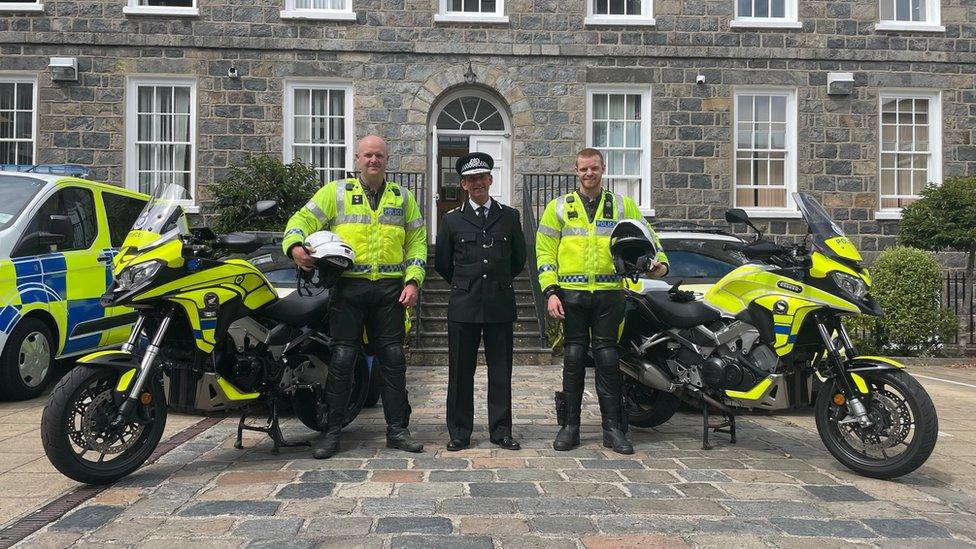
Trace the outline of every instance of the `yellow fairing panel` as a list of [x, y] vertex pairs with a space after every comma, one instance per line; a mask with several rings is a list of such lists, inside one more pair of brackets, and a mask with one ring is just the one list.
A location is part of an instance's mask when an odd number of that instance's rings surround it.
[[825, 241], [826, 246], [830, 248], [838, 257], [849, 260], [858, 262], [862, 261], [862, 257], [851, 241], [846, 237], [838, 236]]
[[745, 392], [726, 390], [726, 395], [731, 398], [742, 400], [754, 401], [760, 399], [773, 382], [770, 378], [765, 378], [749, 391]]
[[862, 278], [869, 287], [871, 286], [871, 279], [867, 268], [862, 268], [856, 270], [819, 252], [814, 252], [811, 256], [811, 267], [809, 272], [812, 277], [819, 278], [826, 278], [832, 272], [839, 271], [853, 276]]
[[260, 393], [242, 393], [228, 381], [224, 377], [217, 376], [216, 378], [218, 385], [224, 393], [228, 399], [232, 401], [253, 400], [260, 397]]

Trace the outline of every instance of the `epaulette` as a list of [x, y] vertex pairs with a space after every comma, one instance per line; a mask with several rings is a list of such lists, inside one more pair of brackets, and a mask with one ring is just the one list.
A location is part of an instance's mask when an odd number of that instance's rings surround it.
[[460, 211], [460, 206], [446, 212], [447, 213], [452, 213]]
[[345, 187], [346, 190], [349, 191], [354, 190], [355, 186], [355, 185], [351, 183], [347, 183]]

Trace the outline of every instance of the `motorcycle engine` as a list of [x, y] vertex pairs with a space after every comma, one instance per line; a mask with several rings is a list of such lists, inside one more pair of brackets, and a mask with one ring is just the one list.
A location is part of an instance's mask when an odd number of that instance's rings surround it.
[[708, 387], [718, 390], [733, 390], [746, 391], [752, 388], [768, 375], [774, 371], [779, 362], [778, 356], [769, 346], [760, 341], [758, 331], [751, 329], [739, 332], [738, 336], [717, 347], [711, 356], [700, 363], [701, 380]]
[[270, 358], [266, 349], [261, 344], [255, 345], [248, 341], [243, 349], [237, 349], [233, 344], [227, 345], [228, 349], [221, 353], [219, 357], [215, 357], [216, 362], [215, 367], [217, 373], [226, 378], [238, 389], [248, 392], [258, 390], [262, 380], [267, 379], [267, 374], [274, 365]]

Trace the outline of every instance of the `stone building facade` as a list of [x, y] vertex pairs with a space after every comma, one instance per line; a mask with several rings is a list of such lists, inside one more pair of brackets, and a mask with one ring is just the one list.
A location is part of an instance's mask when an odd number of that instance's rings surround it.
[[[458, 197], [446, 165], [464, 150], [487, 150], [499, 159], [495, 188], [500, 198], [519, 205], [525, 174], [572, 174], [574, 152], [592, 144], [608, 153], [613, 183], [638, 200], [645, 213], [657, 220], [720, 220], [730, 205], [751, 207], [775, 235], [802, 231], [787, 192], [795, 190], [814, 192], [866, 251], [882, 249], [895, 241], [899, 205], [907, 203], [925, 181], [976, 174], [976, 4], [971, 0], [769, 0], [572, 0], [251, 0], [46, 0], [0, 4], [0, 115], [18, 126], [16, 150], [0, 117], [0, 162], [71, 163], [91, 167], [92, 178], [135, 187], [168, 178], [188, 182], [197, 205], [207, 202], [209, 184], [251, 153], [313, 160], [325, 179], [352, 169], [352, 137], [375, 132], [389, 140], [392, 171], [418, 173], [433, 188], [424, 210], [433, 217]], [[52, 80], [51, 60], [58, 56], [77, 62], [77, 80]]]

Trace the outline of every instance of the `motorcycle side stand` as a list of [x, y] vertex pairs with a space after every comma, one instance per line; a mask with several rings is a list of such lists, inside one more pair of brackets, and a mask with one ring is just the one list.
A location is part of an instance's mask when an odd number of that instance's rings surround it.
[[273, 397], [268, 399], [268, 405], [269, 413], [267, 421], [267, 426], [263, 427], [251, 425], [245, 423], [250, 407], [245, 407], [242, 412], [238, 427], [236, 441], [234, 445], [236, 449], [243, 449], [243, 445], [242, 438], [244, 430], [262, 432], [268, 435], [273, 441], [273, 446], [272, 453], [278, 454], [280, 447], [297, 447], [310, 446], [310, 442], [306, 441], [300, 442], [289, 442], [285, 440], [281, 431], [277, 406], [275, 399]]
[[709, 423], [709, 408], [707, 403], [703, 402], [702, 407], [703, 426], [702, 447], [703, 450], [710, 450], [712, 447], [709, 442], [709, 433], [710, 429], [718, 433], [729, 434], [732, 444], [736, 444], [736, 432], [735, 415], [731, 414], [723, 413], [724, 421], [717, 423]]

